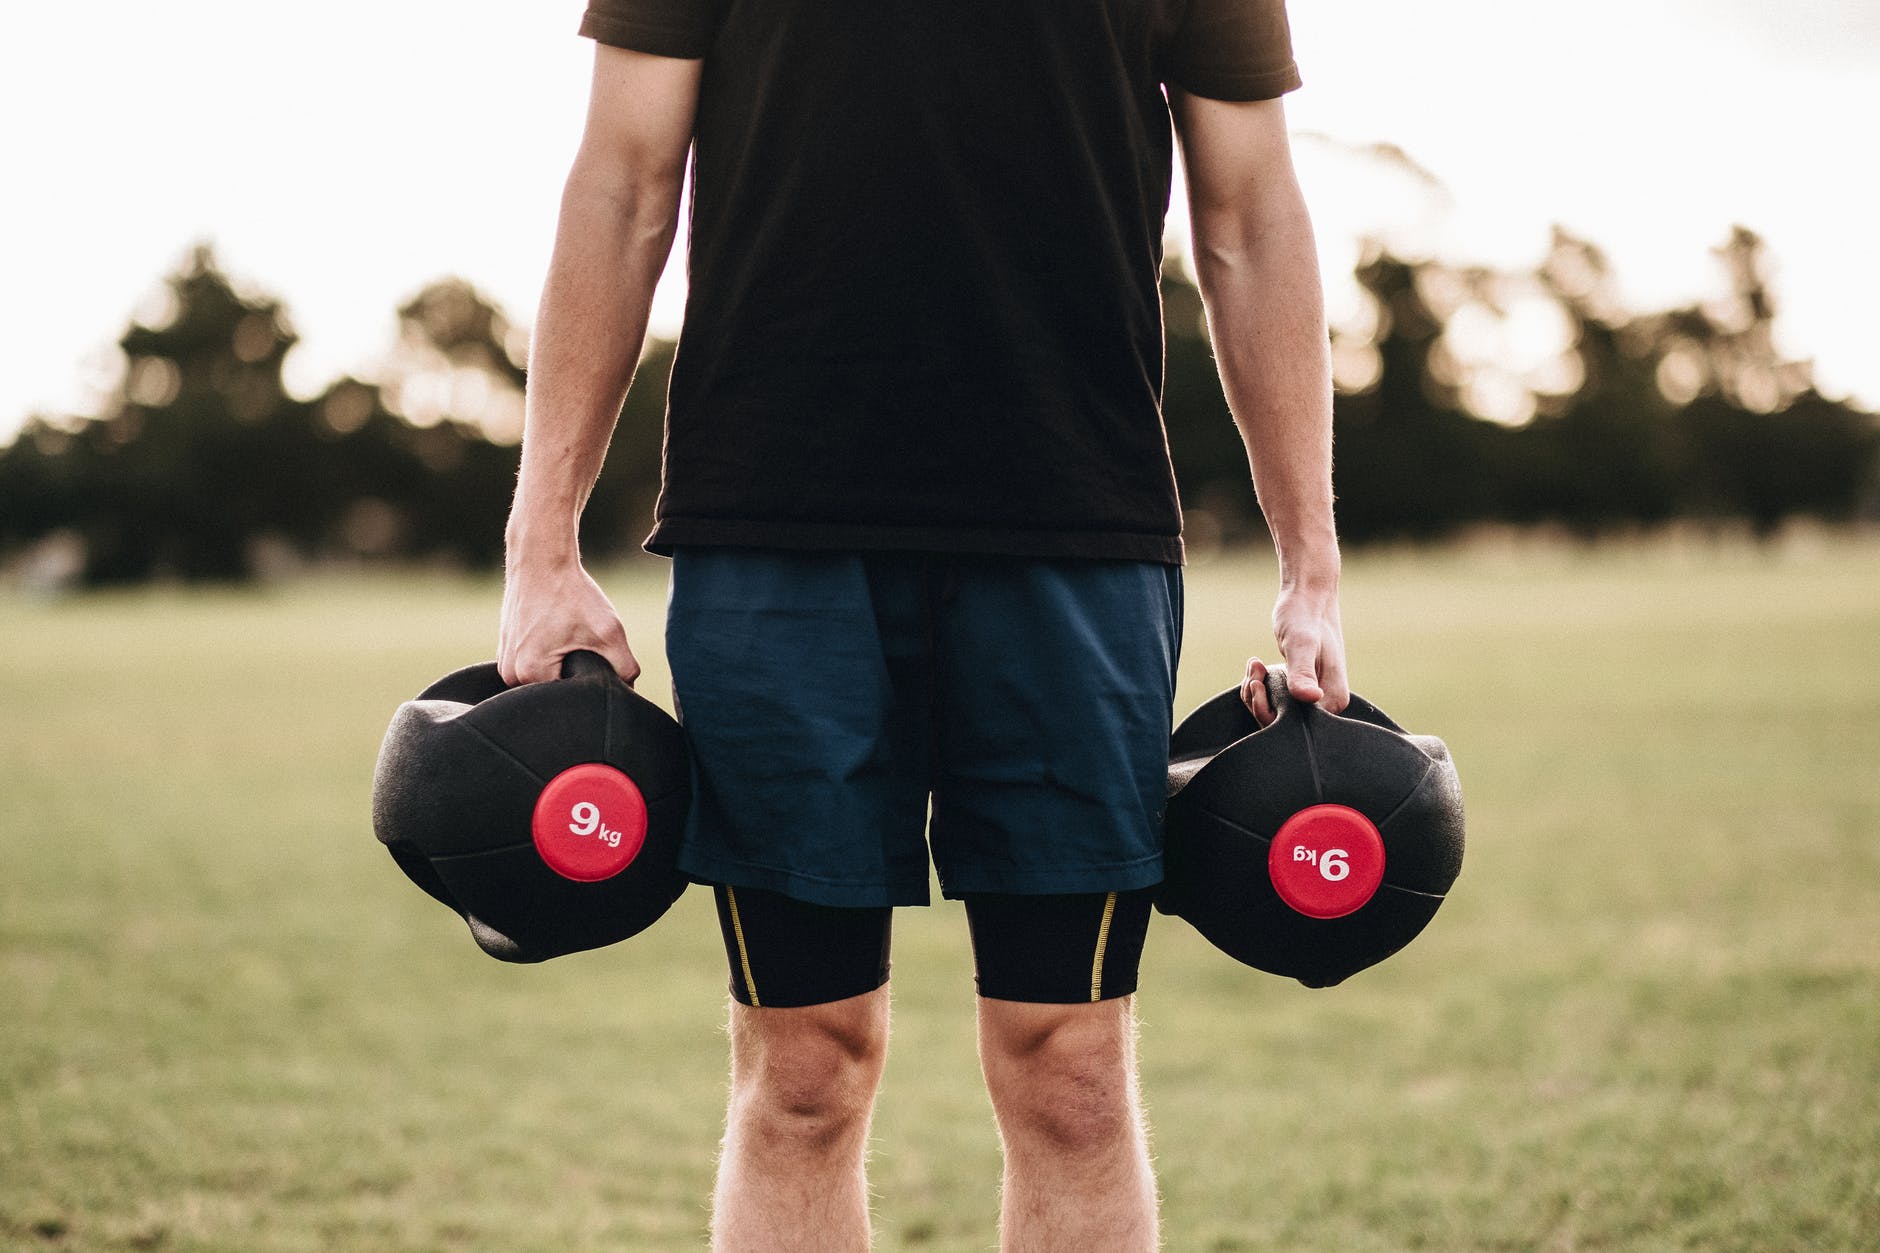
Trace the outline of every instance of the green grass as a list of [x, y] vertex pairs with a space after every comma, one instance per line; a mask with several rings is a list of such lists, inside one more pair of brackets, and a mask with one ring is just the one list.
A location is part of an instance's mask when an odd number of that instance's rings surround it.
[[[1409, 950], [1336, 990], [1313, 992], [1239, 967], [1166, 918], [1151, 931], [1141, 1001], [1143, 1066], [1171, 1250], [1869, 1249], [1880, 1246], [1880, 541], [1829, 541], [1805, 548], [1505, 546], [1352, 558], [1344, 603], [1357, 687], [1410, 727], [1443, 734], [1457, 756], [1470, 806], [1469, 862], [1446, 909]], [[704, 893], [629, 945], [526, 969], [490, 962], [448, 915], [401, 878], [370, 836], [366, 802], [379, 735], [394, 706], [444, 669], [491, 653], [498, 588], [491, 581], [361, 575], [248, 593], [149, 592], [42, 603], [0, 598], [0, 1247], [219, 1251], [680, 1249], [700, 1242], [724, 1086], [722, 957]], [[959, 907], [942, 905], [897, 919], [895, 1041], [876, 1126], [873, 1168], [880, 1248], [988, 1249], [995, 1239], [997, 1148], [971, 1045], [971, 968]], [[1235, 680], [1245, 653], [1269, 648], [1270, 564], [1229, 558], [1192, 570], [1180, 708]], [[607, 576], [659, 696], [662, 568], [649, 562]]]

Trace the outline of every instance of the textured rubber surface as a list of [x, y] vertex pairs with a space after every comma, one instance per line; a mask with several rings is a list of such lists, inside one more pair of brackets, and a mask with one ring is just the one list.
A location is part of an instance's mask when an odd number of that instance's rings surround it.
[[[1317, 987], [1335, 984], [1399, 951], [1427, 925], [1460, 872], [1465, 843], [1460, 783], [1446, 746], [1436, 737], [1410, 734], [1358, 695], [1340, 716], [1289, 698], [1283, 667], [1272, 668], [1267, 683], [1278, 717], [1263, 730], [1232, 688], [1205, 702], [1177, 727], [1172, 739], [1166, 835], [1167, 876], [1156, 907], [1186, 919], [1219, 948], [1246, 964]], [[1352, 911], [1333, 917], [1312, 917], [1287, 902], [1272, 875], [1273, 842], [1295, 814], [1326, 804], [1349, 807], [1375, 827], [1383, 848], [1383, 870], [1375, 891]]]
[[[686, 887], [674, 864], [690, 801], [690, 768], [682, 733], [673, 718], [626, 686], [600, 656], [580, 651], [567, 656], [561, 680], [506, 688], [493, 662], [448, 674], [398, 710], [381, 745], [373, 792], [373, 827], [399, 867], [423, 890], [461, 915], [481, 948], [504, 961], [531, 962], [613, 943], [635, 934], [661, 917]], [[645, 807], [644, 837], [626, 865], [590, 883], [558, 873], [538, 850], [535, 814], [544, 789], [571, 768], [595, 762], [626, 777]], [[590, 862], [569, 855], [563, 865], [598, 874], [626, 846], [627, 807], [619, 824], [597, 819]], [[574, 814], [572, 799], [564, 822], [585, 828], [587, 813]], [[606, 845], [602, 827], [622, 832], [618, 848]]]

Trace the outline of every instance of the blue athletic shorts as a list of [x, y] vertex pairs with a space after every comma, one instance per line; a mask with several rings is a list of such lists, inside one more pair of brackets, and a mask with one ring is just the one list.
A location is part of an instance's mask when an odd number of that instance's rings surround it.
[[693, 752], [696, 792], [678, 865], [698, 881], [764, 889], [825, 906], [869, 907], [928, 904], [928, 844], [944, 895], [1121, 892], [1151, 886], [1162, 879], [1161, 823], [1182, 608], [1181, 569], [1158, 563], [686, 547], [674, 552], [666, 639], [676, 703]]

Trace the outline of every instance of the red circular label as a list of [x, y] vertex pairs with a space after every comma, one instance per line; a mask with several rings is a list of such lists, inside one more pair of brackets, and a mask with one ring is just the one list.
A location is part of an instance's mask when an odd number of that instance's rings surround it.
[[1295, 911], [1318, 920], [1346, 916], [1367, 904], [1381, 884], [1385, 867], [1385, 844], [1373, 823], [1357, 810], [1337, 804], [1319, 804], [1296, 812], [1281, 826], [1269, 848], [1269, 875], [1280, 897]]
[[599, 763], [587, 763], [566, 769], [549, 782], [538, 797], [532, 817], [533, 841], [544, 862], [558, 874], [583, 883], [608, 879], [628, 867], [643, 846], [647, 827], [647, 809], [641, 792], [629, 776], [614, 767]]

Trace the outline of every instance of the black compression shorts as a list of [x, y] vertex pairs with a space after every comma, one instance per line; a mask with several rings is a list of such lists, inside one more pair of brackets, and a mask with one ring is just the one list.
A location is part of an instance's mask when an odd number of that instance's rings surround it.
[[[1065, 1004], [1110, 999], [1134, 993], [1155, 888], [1134, 891], [1061, 895], [971, 894], [964, 896], [979, 995], [1000, 1000]], [[752, 1007], [792, 1007], [827, 1003], [871, 992], [886, 983], [890, 969], [891, 907], [850, 908], [812, 904], [763, 889], [717, 886], [714, 890], [730, 971], [730, 991], [735, 1000]]]

